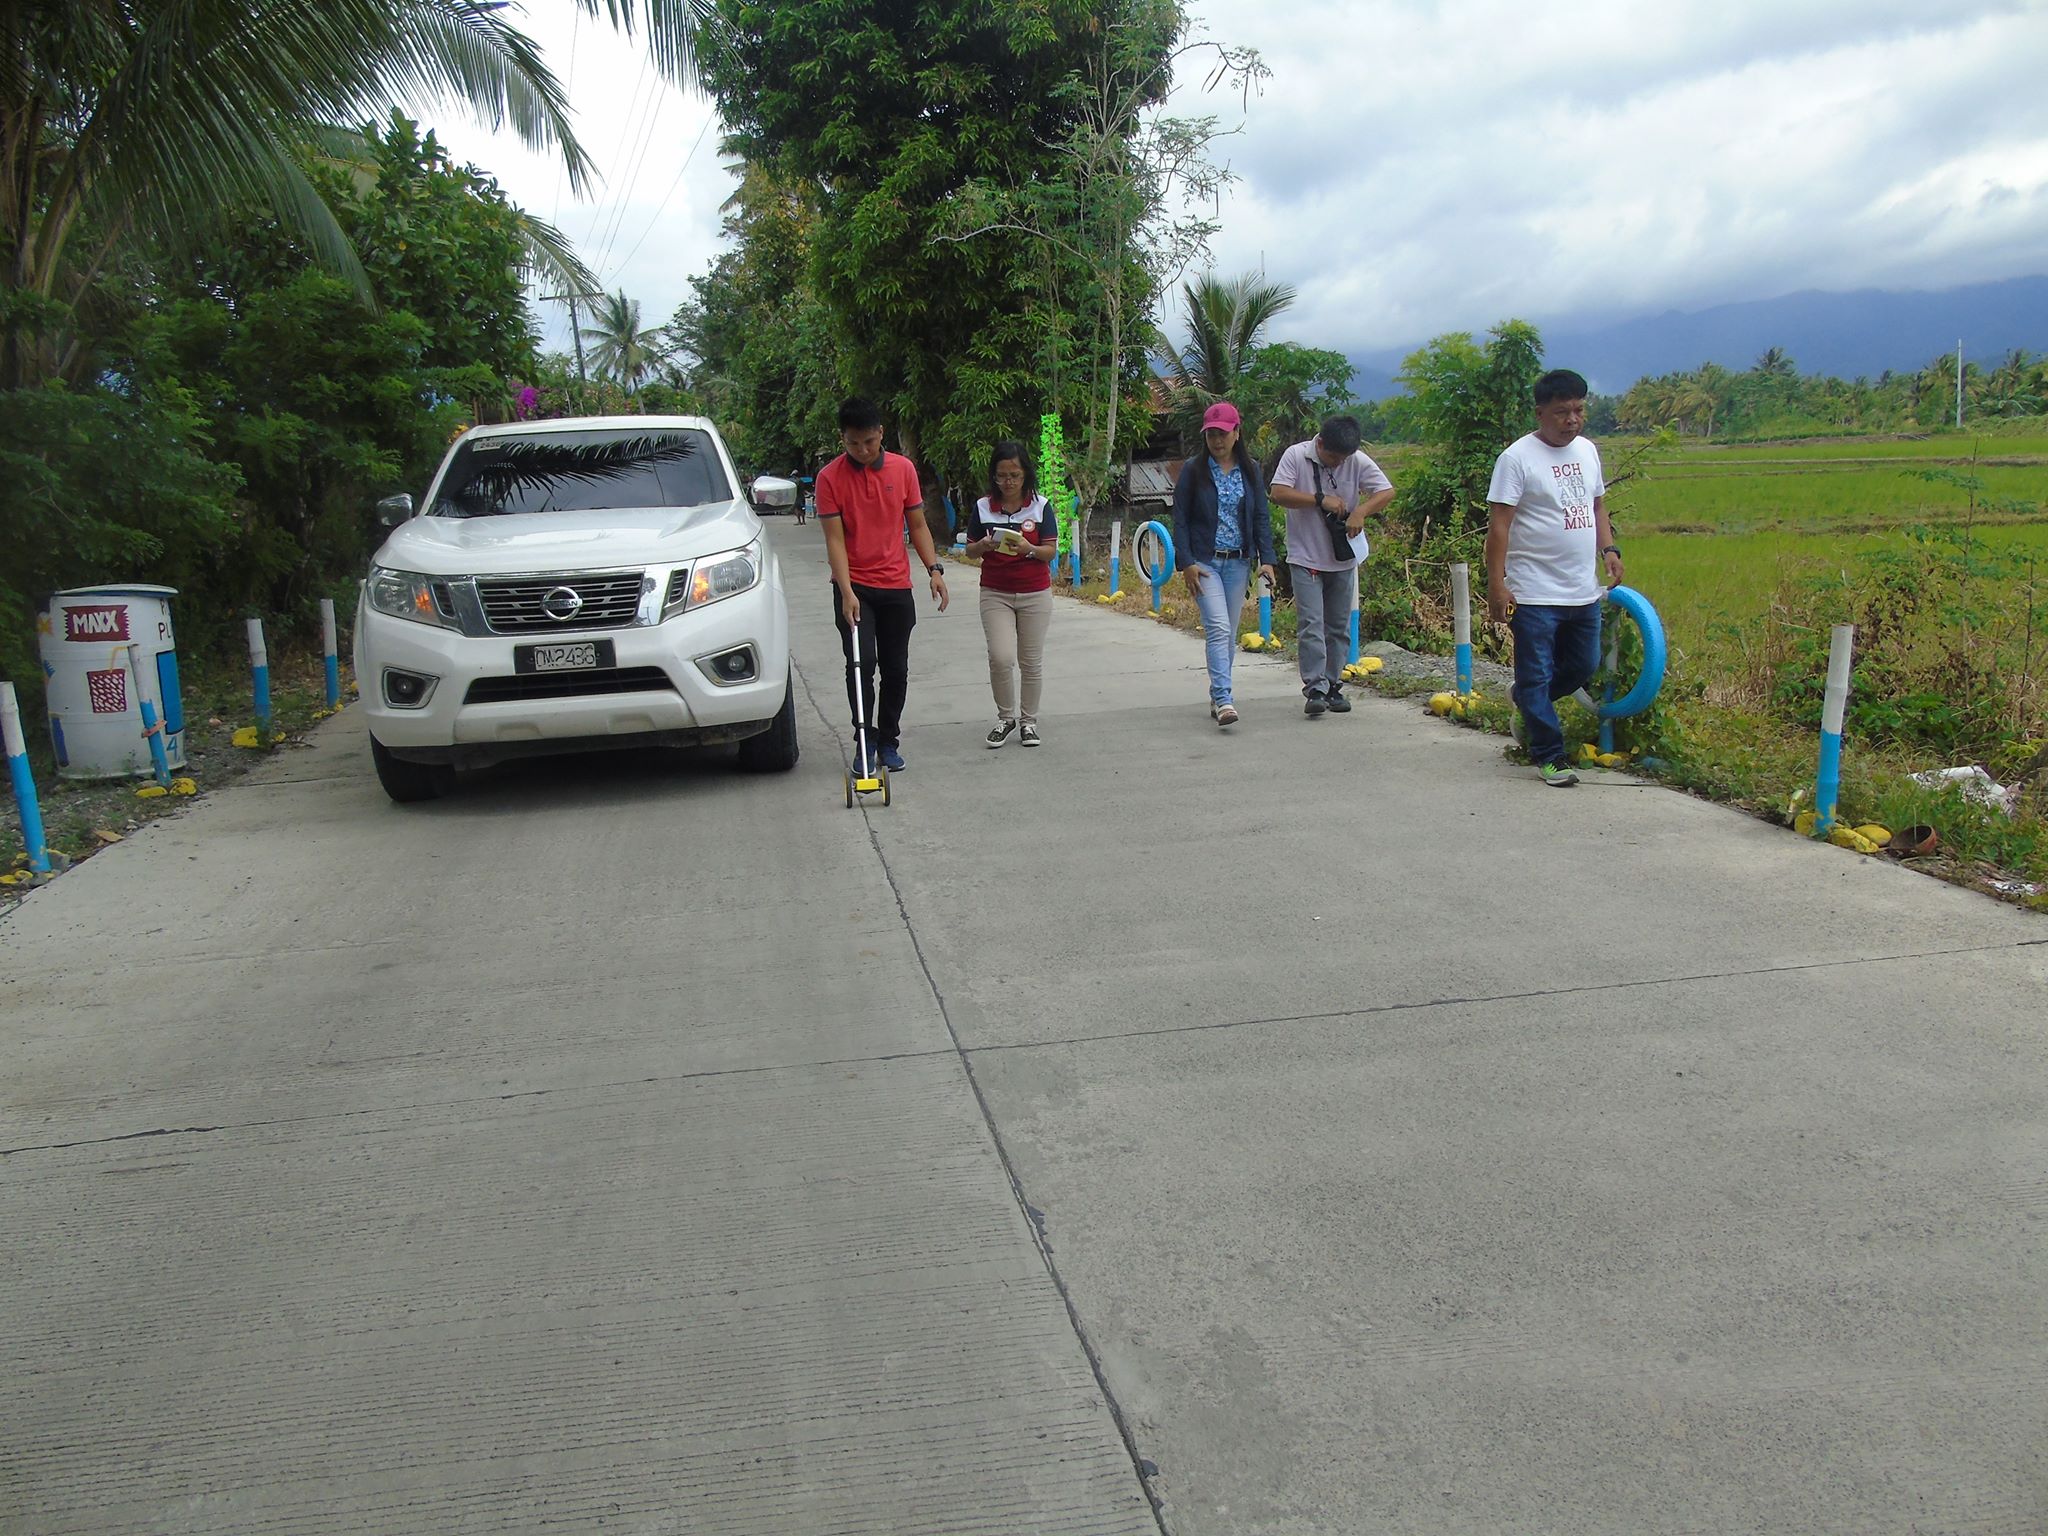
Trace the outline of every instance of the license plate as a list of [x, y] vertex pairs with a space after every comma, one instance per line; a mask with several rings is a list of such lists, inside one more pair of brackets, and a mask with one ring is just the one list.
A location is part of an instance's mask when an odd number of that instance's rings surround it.
[[522, 645], [515, 648], [515, 670], [522, 674], [593, 669], [612, 666], [614, 662], [612, 641], [607, 640]]

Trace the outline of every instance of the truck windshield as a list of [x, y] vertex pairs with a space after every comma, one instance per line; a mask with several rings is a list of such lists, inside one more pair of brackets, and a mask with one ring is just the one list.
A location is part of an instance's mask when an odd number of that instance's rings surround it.
[[731, 493], [717, 453], [707, 433], [692, 429], [614, 429], [552, 432], [474, 438], [457, 447], [427, 515], [464, 518], [568, 510], [604, 510], [694, 506], [731, 499]]

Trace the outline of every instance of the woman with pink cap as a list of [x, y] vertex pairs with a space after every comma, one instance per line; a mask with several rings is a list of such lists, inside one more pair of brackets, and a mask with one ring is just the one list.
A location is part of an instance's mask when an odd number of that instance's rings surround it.
[[1212, 718], [1226, 729], [1239, 719], [1232, 696], [1232, 668], [1236, 647], [1236, 625], [1246, 597], [1253, 564], [1269, 582], [1273, 577], [1275, 553], [1265, 480], [1257, 463], [1240, 447], [1240, 414], [1233, 404], [1219, 400], [1208, 408], [1202, 422], [1205, 451], [1187, 460], [1177, 477], [1172, 508], [1174, 547], [1188, 589], [1198, 605], [1205, 635]]

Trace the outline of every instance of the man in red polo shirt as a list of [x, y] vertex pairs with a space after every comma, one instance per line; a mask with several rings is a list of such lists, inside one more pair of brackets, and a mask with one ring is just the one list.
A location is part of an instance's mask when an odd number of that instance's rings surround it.
[[[849, 706], [884, 767], [899, 773], [907, 766], [900, 750], [900, 721], [907, 695], [909, 638], [917, 617], [904, 539], [905, 530], [930, 576], [931, 593], [941, 613], [950, 600], [923, 510], [916, 468], [906, 458], [884, 452], [881, 411], [872, 401], [856, 398], [842, 402], [838, 415], [844, 453], [825, 466], [816, 477], [817, 506], [825, 535], [833, 585], [835, 619], [845, 656]], [[862, 676], [857, 700], [851, 627], [860, 625]], [[865, 700], [867, 715], [861, 720], [860, 701]]]

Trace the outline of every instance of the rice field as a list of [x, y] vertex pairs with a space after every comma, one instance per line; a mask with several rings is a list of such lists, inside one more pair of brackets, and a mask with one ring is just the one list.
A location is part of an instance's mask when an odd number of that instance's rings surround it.
[[[1730, 630], [1760, 617], [1788, 581], [1832, 567], [1847, 568], [1879, 549], [1900, 546], [1907, 526], [1968, 526], [1989, 548], [2039, 556], [2044, 580], [2048, 580], [2048, 438], [2004, 438], [1984, 443], [1973, 464], [1952, 439], [1895, 441], [1843, 440], [1834, 443], [1687, 449], [1653, 466], [1641, 480], [1618, 488], [1611, 502], [1618, 538], [1626, 550], [1627, 580], [1656, 604], [1675, 643], [1699, 657]], [[1933, 467], [1982, 481], [1973, 512], [1967, 488], [1929, 481], [1916, 473]]]

